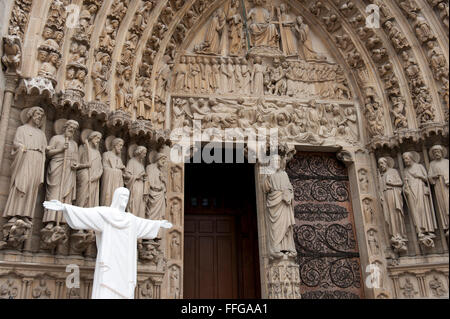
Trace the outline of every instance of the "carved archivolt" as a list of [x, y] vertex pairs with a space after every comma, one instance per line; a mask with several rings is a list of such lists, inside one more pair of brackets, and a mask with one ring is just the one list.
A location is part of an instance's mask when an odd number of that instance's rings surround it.
[[[311, 97], [314, 93], [322, 98], [350, 98], [354, 93], [366, 107], [364, 114], [369, 137], [376, 140], [383, 136], [394, 136], [396, 132], [412, 130], [442, 122], [448, 112], [448, 57], [442, 45], [449, 39], [442, 39], [442, 26], [435, 22], [448, 23], [447, 4], [443, 1], [428, 2], [437, 16], [431, 15], [414, 2], [404, 1], [397, 4], [371, 1], [380, 7], [381, 29], [368, 28], [366, 21], [369, 15], [365, 10], [370, 1], [326, 1], [318, 2], [290, 1], [273, 3], [244, 1], [247, 16], [248, 33], [244, 28], [245, 22], [240, 1], [142, 1], [116, 0], [110, 3], [102, 0], [85, 0], [81, 3], [79, 24], [74, 30], [66, 26], [66, 2], [52, 1], [45, 19], [41, 44], [36, 52], [23, 52], [27, 56], [37, 56], [40, 65], [39, 75], [53, 82], [62, 78], [56, 73], [64, 63], [64, 82], [59, 87], [78, 92], [79, 99], [106, 103], [114, 109], [122, 109], [134, 118], [150, 119], [156, 128], [167, 128], [166, 104], [169, 91], [175, 87], [182, 90], [235, 93], [265, 92], [276, 95]], [[16, 0], [10, 22], [10, 33], [27, 42], [26, 26], [32, 2]], [[315, 60], [320, 62], [304, 64], [288, 61], [272, 62], [245, 61], [245, 53], [248, 49], [253, 54], [278, 54], [289, 57], [297, 54], [301, 60]], [[323, 61], [324, 55], [315, 49], [317, 36], [323, 38], [334, 58], [342, 68], [337, 72]], [[374, 94], [379, 109], [367, 105], [365, 87], [371, 83], [375, 87]], [[258, 89], [257, 70], [252, 80], [253, 68], [266, 73], [261, 79], [262, 86]], [[68, 53], [61, 61], [63, 40], [68, 42]], [[361, 71], [368, 69], [369, 80], [360, 78]], [[271, 21], [266, 26], [260, 22], [261, 17], [266, 17]], [[229, 83], [223, 85], [221, 77], [227, 78]], [[398, 53], [399, 59], [388, 59]], [[100, 10], [107, 13], [98, 18]], [[377, 147], [381, 144], [377, 140], [373, 147]], [[25, 74], [27, 78], [38, 74]]]

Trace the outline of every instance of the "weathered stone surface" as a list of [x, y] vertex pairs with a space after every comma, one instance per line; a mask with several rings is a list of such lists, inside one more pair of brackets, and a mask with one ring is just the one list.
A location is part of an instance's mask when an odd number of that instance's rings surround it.
[[[175, 224], [174, 232], [161, 232], [159, 242], [141, 243], [137, 298], [183, 298], [184, 200], [184, 165], [172, 162], [168, 150], [183, 139], [199, 139], [195, 131], [201, 127], [203, 142], [242, 138], [247, 130], [266, 138], [269, 129], [277, 129], [279, 141], [299, 151], [335, 152], [348, 170], [355, 227], [362, 269], [369, 265], [380, 267], [382, 288], [363, 288], [365, 298], [448, 298], [448, 172], [442, 163], [447, 163], [449, 102], [448, 97], [448, 2], [440, 0], [372, 1], [353, 0], [291, 1], [275, 0], [179, 1], [79, 0], [80, 16], [76, 24], [65, 8], [70, 1], [53, 0], [41, 8], [39, 1], [15, 0], [0, 8], [2, 21], [10, 21], [1, 26], [0, 114], [0, 214], [9, 216], [0, 219], [0, 298], [90, 298], [94, 251], [87, 235], [74, 236], [58, 226], [63, 220], [48, 218], [40, 204], [49, 188], [69, 202], [77, 203], [77, 188], [107, 206], [112, 185], [133, 187], [135, 212], [143, 217], [168, 219]], [[41, 128], [48, 142], [59, 135], [59, 142], [46, 152], [45, 172], [54, 166], [44, 183], [32, 183], [34, 208], [21, 212], [17, 221], [5, 209], [9, 197], [12, 207], [19, 207], [20, 201], [14, 184], [19, 175], [14, 169], [27, 162], [14, 139], [23, 124], [23, 109], [40, 106], [46, 115]], [[264, 189], [264, 179], [257, 177], [258, 214], [262, 287], [262, 298], [299, 298], [293, 253], [276, 251], [268, 262], [268, 236], [283, 230], [266, 228], [267, 198]], [[82, 264], [82, 284], [79, 290], [65, 288], [65, 264]], [[68, 152], [62, 149], [67, 140], [57, 126], [63, 118], [79, 122]], [[103, 137], [85, 153], [86, 130], [99, 132]], [[379, 6], [381, 21], [373, 21], [365, 9], [369, 2]], [[350, 298], [348, 294], [311, 294], [307, 297]], [[141, 145], [150, 156], [136, 156], [134, 145]], [[27, 176], [30, 181], [45, 167], [39, 167]], [[50, 185], [52, 180], [65, 180], [66, 186]], [[41, 230], [45, 251], [39, 250]], [[90, 163], [102, 153], [102, 162]], [[247, 154], [251, 146], [244, 137]]]

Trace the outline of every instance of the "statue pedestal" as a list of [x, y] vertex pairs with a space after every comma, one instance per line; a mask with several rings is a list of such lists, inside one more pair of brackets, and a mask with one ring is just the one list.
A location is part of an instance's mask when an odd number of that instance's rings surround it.
[[284, 255], [283, 258], [270, 261], [266, 269], [268, 292], [268, 299], [301, 299], [300, 288], [300, 283], [299, 266], [292, 257]]

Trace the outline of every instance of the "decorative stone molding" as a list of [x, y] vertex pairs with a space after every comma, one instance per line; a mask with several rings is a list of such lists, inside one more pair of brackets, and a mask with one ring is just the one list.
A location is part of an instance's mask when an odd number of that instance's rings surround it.
[[40, 77], [35, 77], [28, 79], [23, 79], [19, 85], [18, 94], [22, 93], [28, 95], [33, 95], [46, 96], [51, 99], [56, 93], [52, 81], [46, 78]]

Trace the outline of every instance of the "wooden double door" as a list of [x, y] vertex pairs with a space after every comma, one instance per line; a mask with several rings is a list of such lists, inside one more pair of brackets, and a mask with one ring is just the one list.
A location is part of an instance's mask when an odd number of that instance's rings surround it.
[[[260, 286], [255, 188], [254, 181], [254, 167], [250, 165], [199, 165], [191, 164], [186, 169], [185, 239], [184, 250], [184, 299], [252, 299], [261, 297]], [[213, 178], [215, 183], [208, 183], [208, 178]]]

